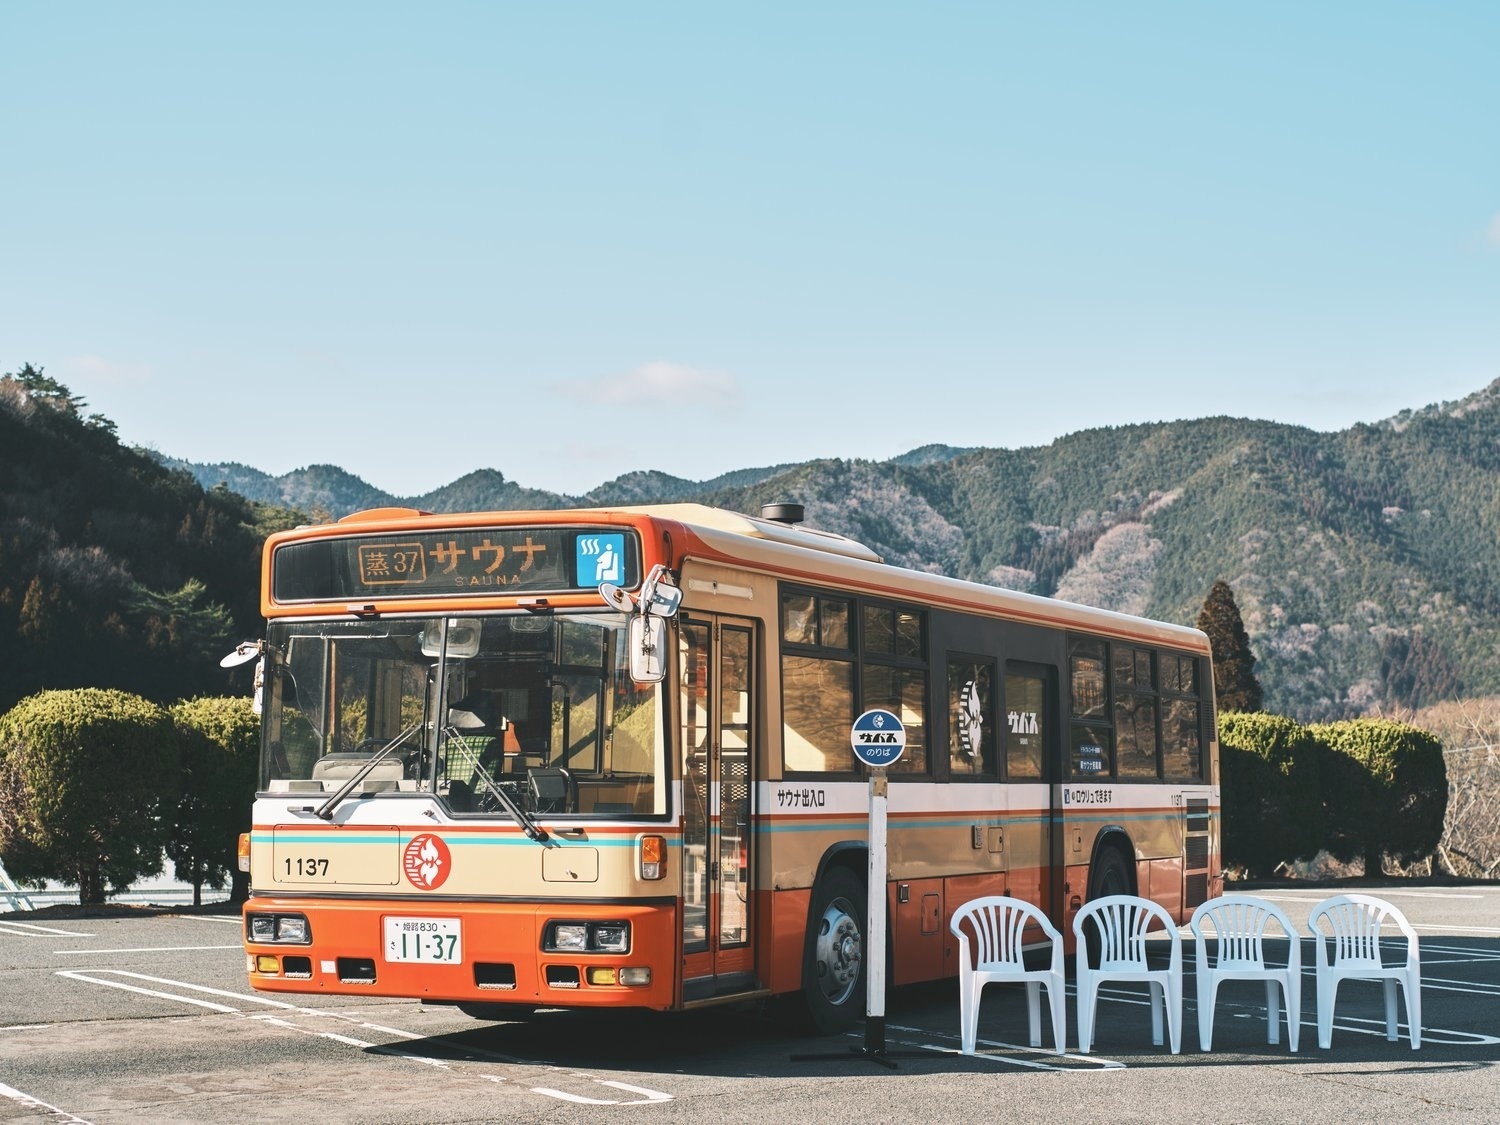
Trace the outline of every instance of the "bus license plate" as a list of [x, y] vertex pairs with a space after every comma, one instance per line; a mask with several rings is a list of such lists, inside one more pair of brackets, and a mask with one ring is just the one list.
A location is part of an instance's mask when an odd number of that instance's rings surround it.
[[383, 922], [384, 958], [387, 962], [417, 962], [439, 964], [454, 964], [462, 962], [461, 920], [452, 918], [409, 917], [384, 917]]

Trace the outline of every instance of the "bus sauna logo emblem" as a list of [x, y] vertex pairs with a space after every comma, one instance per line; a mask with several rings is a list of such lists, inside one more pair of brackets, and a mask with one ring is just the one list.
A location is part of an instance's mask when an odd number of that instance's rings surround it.
[[441, 886], [450, 873], [452, 864], [451, 855], [447, 846], [440, 837], [429, 834], [422, 834], [413, 838], [407, 845], [403, 854], [403, 870], [409, 881], [418, 889], [433, 890]]

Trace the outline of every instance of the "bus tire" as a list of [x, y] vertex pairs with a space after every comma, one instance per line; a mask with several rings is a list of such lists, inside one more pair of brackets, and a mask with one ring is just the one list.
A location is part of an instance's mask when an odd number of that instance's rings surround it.
[[1129, 867], [1126, 860], [1117, 846], [1110, 845], [1101, 850], [1090, 876], [1089, 900], [1113, 895], [1133, 893]]
[[803, 970], [803, 994], [812, 1028], [819, 1034], [832, 1035], [848, 1031], [864, 1013], [866, 966], [867, 891], [865, 884], [846, 867], [834, 867], [824, 873], [813, 892]]
[[[1128, 864], [1119, 846], [1107, 845], [1100, 850], [1090, 872], [1088, 902], [1112, 895], [1133, 893]], [[1085, 932], [1088, 959], [1091, 965], [1098, 966], [1101, 956], [1100, 939], [1097, 927], [1089, 926]]]

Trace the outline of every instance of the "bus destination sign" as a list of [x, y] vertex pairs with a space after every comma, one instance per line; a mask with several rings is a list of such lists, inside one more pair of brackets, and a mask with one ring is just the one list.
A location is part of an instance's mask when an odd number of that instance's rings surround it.
[[584, 565], [590, 554], [585, 548], [604, 540], [611, 548], [623, 585], [639, 582], [639, 557], [635, 534], [601, 529], [502, 527], [330, 538], [285, 544], [277, 549], [273, 561], [273, 596], [277, 602], [362, 598], [455, 597], [485, 593], [525, 593], [594, 590], [597, 586], [596, 565]]

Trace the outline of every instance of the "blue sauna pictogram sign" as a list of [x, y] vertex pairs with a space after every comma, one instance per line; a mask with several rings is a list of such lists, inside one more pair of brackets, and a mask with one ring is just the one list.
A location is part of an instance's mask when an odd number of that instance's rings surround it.
[[882, 709], [873, 709], [865, 712], [856, 719], [851, 728], [851, 746], [856, 757], [862, 763], [873, 768], [887, 767], [897, 761], [903, 754], [906, 744], [906, 732], [900, 719], [890, 711]]

